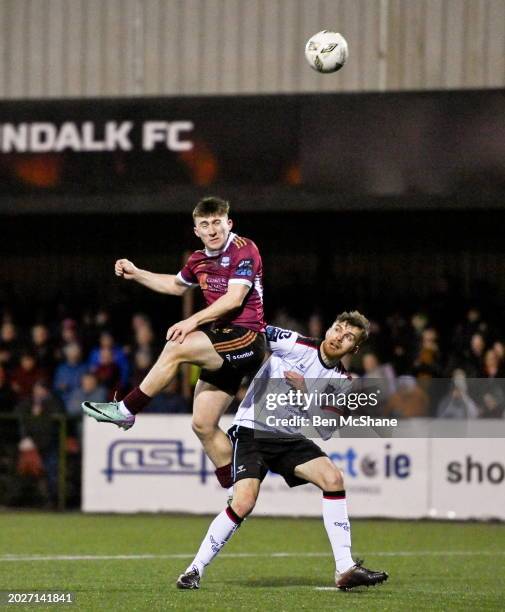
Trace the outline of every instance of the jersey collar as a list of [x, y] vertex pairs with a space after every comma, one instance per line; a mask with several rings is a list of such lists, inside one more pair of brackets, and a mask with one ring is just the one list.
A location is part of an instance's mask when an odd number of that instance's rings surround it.
[[219, 255], [225, 251], [228, 247], [231, 242], [236, 236], [235, 232], [230, 232], [229, 236], [225, 244], [222, 249], [216, 250], [212, 250], [205, 247], [204, 252], [205, 250], [205, 254], [209, 257], [214, 257]]

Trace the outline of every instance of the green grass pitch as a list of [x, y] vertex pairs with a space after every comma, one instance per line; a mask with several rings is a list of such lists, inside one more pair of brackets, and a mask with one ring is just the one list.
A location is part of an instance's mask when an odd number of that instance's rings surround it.
[[444, 523], [416, 521], [353, 521], [353, 556], [364, 557], [368, 568], [388, 570], [391, 579], [382, 586], [348, 593], [333, 590], [333, 560], [322, 521], [313, 519], [275, 519], [255, 517], [248, 519], [223, 550], [221, 555], [208, 569], [199, 591], [179, 591], [174, 587], [177, 576], [187, 566], [208, 526], [211, 518], [162, 515], [139, 515], [131, 516], [23, 513], [2, 513], [0, 517], [0, 590], [66, 590], [76, 592], [76, 603], [70, 606], [8, 606], [13, 609], [120, 610], [124, 612], [138, 610], [276, 610], [400, 611], [411, 610], [503, 610], [505, 605], [505, 525]]

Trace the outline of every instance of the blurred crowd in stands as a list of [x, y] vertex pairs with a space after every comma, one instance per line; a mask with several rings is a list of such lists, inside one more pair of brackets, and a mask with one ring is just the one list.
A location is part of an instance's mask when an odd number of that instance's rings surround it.
[[[132, 315], [129, 329], [120, 331], [121, 337], [116, 337], [110, 313], [106, 309], [74, 318], [69, 317], [54, 321], [35, 322], [30, 326], [20, 326], [6, 308], [0, 315], [0, 412], [15, 412], [22, 416], [40, 406], [40, 410], [80, 417], [82, 401], [107, 401], [123, 395], [140, 383], [154, 362], [163, 345], [164, 330], [154, 330], [149, 316], [137, 313]], [[505, 398], [500, 379], [505, 375], [505, 345], [498, 330], [493, 330], [477, 308], [469, 307], [463, 319], [448, 329], [440, 330], [433, 326], [425, 313], [417, 312], [409, 316], [395, 313], [381, 321], [372, 320], [370, 338], [346, 366], [356, 376], [380, 379], [387, 402], [382, 406], [386, 413], [400, 416], [483, 417], [502, 418], [505, 408]], [[184, 397], [180, 379], [175, 379], [147, 408], [146, 413], [191, 413], [191, 395], [186, 392]], [[306, 322], [293, 319], [286, 310], [278, 310], [270, 323], [313, 337], [322, 337], [328, 323], [317, 313], [312, 314]], [[434, 405], [430, 390], [432, 382], [441, 378], [452, 380], [450, 391]], [[471, 379], [487, 379], [478, 387], [485, 392], [475, 394]]]
[[[410, 315], [396, 312], [379, 321], [372, 319], [369, 339], [345, 365], [354, 376], [373, 380], [381, 389], [381, 402], [377, 415], [404, 418], [416, 417], [467, 418], [503, 418], [505, 414], [505, 346], [500, 329], [496, 329], [489, 323], [477, 307], [468, 307], [461, 321], [453, 321], [451, 325], [435, 326], [425, 312], [415, 312]], [[286, 311], [278, 311], [272, 323], [290, 329], [297, 329], [312, 337], [322, 337], [326, 327], [320, 315], [312, 314], [306, 324], [291, 318]]]
[[[110, 325], [110, 315], [105, 309], [92, 315], [88, 314], [81, 319], [68, 318], [47, 323], [38, 322], [28, 328], [21, 328], [9, 314], [4, 314], [0, 326], [0, 410], [5, 412], [34, 399], [34, 389], [45, 393], [53, 408], [74, 417], [81, 414], [80, 403], [86, 400], [99, 402], [111, 400], [116, 394], [120, 397], [141, 381], [153, 363], [161, 348], [160, 337], [156, 338], [149, 317], [136, 313], [132, 318], [127, 340], [121, 343], [115, 338]], [[190, 409], [189, 403], [179, 394], [179, 381], [177, 380], [151, 403], [147, 412], [187, 413]]]
[[[127, 327], [118, 331], [109, 311], [104, 309], [72, 317], [67, 314], [55, 320], [33, 321], [21, 326], [7, 307], [0, 311], [0, 415], [5, 415], [1, 427], [4, 450], [11, 444], [11, 463], [15, 461], [18, 475], [38, 479], [45, 487], [44, 498], [54, 507], [57, 497], [58, 455], [61, 451], [58, 420], [66, 416], [65, 453], [79, 455], [82, 420], [80, 404], [85, 400], [100, 402], [123, 396], [142, 381], [162, 348], [165, 329], [155, 329], [150, 318], [144, 314], [133, 314]], [[370, 337], [361, 350], [345, 365], [354, 376], [373, 380], [381, 389], [382, 402], [376, 415], [404, 418], [414, 417], [471, 418], [505, 418], [505, 345], [500, 330], [492, 327], [478, 308], [468, 307], [463, 317], [451, 325], [435, 326], [425, 312], [415, 312], [409, 315], [394, 313], [379, 321], [372, 320]], [[152, 401], [145, 413], [191, 413], [191, 391], [198, 377], [198, 370], [189, 371], [185, 386], [178, 378]], [[286, 310], [278, 310], [268, 322], [313, 337], [322, 337], [328, 324], [319, 313], [314, 313], [306, 321], [294, 320]], [[234, 412], [249, 382], [245, 380], [230, 411]], [[79, 479], [77, 466], [75, 480]]]
[[[39, 497], [51, 507], [56, 505], [58, 490], [58, 462], [61, 451], [61, 418], [66, 417], [64, 451], [69, 458], [79, 456], [82, 421], [81, 402], [86, 401], [104, 402], [123, 395], [142, 380], [159, 353], [160, 345], [149, 318], [141, 314], [134, 315], [124, 342], [119, 342], [113, 335], [109, 311], [103, 310], [77, 318], [66, 317], [55, 321], [34, 322], [27, 326], [20, 326], [6, 309], [0, 316], [0, 414], [5, 416], [0, 422], [1, 431], [0, 474], [10, 472], [10, 467], [15, 463], [17, 474], [27, 486], [36, 484], [36, 489], [42, 488]], [[184, 398], [180, 391], [180, 382], [177, 378], [153, 400], [145, 412], [158, 413], [183, 413], [191, 411], [190, 397]], [[29, 486], [25, 496], [18, 482], [11, 489], [15, 491], [12, 504], [23, 505], [23, 499], [37, 499], [37, 494]], [[13, 495], [2, 491], [2, 479], [0, 476], [0, 498]], [[74, 486], [79, 479], [79, 468], [77, 464], [73, 480]]]

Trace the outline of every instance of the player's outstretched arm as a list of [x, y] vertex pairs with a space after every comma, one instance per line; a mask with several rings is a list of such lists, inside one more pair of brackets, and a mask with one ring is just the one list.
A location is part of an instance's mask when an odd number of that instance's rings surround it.
[[203, 309], [197, 312], [187, 319], [179, 322], [170, 327], [167, 333], [166, 339], [182, 343], [187, 334], [196, 329], [201, 325], [214, 321], [240, 307], [249, 291], [249, 287], [241, 284], [233, 284], [229, 286], [227, 293], [223, 295], [210, 305]]
[[177, 279], [176, 275], [155, 273], [138, 268], [134, 263], [127, 259], [118, 259], [115, 264], [115, 274], [128, 280], [133, 280], [141, 284], [154, 291], [166, 294], [182, 296], [189, 287]]

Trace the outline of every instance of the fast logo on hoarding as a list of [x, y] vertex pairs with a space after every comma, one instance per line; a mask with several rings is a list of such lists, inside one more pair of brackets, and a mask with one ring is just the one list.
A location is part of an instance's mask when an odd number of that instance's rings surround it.
[[129, 475], [177, 475], [198, 476], [201, 483], [205, 483], [211, 471], [207, 470], [207, 457], [202, 449], [197, 450], [186, 448], [183, 440], [177, 439], [151, 440], [139, 439], [127, 440], [121, 439], [110, 442], [106, 455], [106, 467], [103, 471], [109, 483], [113, 481], [113, 477]]

